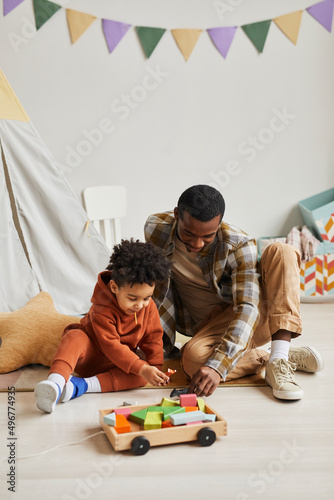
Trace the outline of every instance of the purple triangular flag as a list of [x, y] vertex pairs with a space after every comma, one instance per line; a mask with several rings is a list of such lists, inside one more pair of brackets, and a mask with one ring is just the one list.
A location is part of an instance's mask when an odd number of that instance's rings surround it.
[[110, 54], [114, 50], [126, 33], [131, 26], [131, 24], [127, 24], [120, 22], [114, 21], [112, 20], [102, 19], [102, 23], [103, 29], [109, 50]]
[[221, 27], [208, 29], [207, 31], [216, 47], [223, 57], [226, 58], [228, 52], [235, 34], [237, 27], [233, 26], [231, 27]]
[[316, 19], [324, 28], [330, 32], [332, 28], [333, 12], [334, 5], [333, 0], [325, 0], [321, 2], [307, 8], [306, 9], [310, 15]]
[[3, 0], [3, 11], [4, 17], [21, 3], [24, 1], [22, 0]]

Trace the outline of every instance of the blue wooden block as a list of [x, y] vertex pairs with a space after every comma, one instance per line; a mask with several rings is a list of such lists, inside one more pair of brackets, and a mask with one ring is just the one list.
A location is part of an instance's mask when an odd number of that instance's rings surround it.
[[216, 421], [216, 415], [214, 414], [205, 414], [205, 420], [204, 418], [205, 423], [206, 421], [210, 422], [208, 421], [212, 422]]
[[104, 416], [104, 422], [109, 425], [114, 426], [116, 425], [116, 416], [115, 412], [113, 412], [109, 414]]
[[207, 415], [201, 411], [199, 409], [198, 411], [194, 411], [182, 413], [175, 413], [170, 415], [170, 420], [173, 425], [182, 425], [191, 422], [203, 421]]

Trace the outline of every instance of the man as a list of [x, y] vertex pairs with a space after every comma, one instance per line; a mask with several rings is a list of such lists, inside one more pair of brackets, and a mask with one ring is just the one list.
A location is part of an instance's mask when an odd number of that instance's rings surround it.
[[197, 185], [189, 188], [181, 195], [174, 212], [151, 215], [145, 223], [145, 239], [163, 250], [173, 265], [170, 279], [156, 287], [154, 297], [158, 307], [164, 332], [164, 348], [167, 354], [173, 349], [176, 331], [192, 337], [181, 350], [183, 370], [191, 380], [190, 391], [200, 396], [210, 396], [221, 382], [256, 372], [259, 368], [254, 349], [271, 341], [271, 353], [266, 368], [266, 380], [273, 389], [274, 396], [280, 399], [296, 400], [303, 396], [303, 391], [295, 380], [294, 371], [298, 369], [314, 373], [324, 368], [322, 358], [315, 349], [308, 347], [297, 348], [290, 346], [290, 341], [301, 334], [302, 326], [299, 313], [299, 253], [293, 246], [279, 243], [268, 244], [258, 264], [256, 241], [239, 229], [223, 221], [225, 202], [220, 192], [208, 185]]

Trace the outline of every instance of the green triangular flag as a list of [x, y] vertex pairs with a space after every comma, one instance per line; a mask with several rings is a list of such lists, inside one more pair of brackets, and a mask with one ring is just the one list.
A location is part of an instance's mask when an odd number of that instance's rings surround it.
[[241, 26], [241, 27], [246, 34], [258, 50], [260, 52], [262, 52], [264, 47], [271, 21], [272, 20], [265, 20], [267, 21], [258, 22], [245, 25]]
[[61, 6], [52, 2], [45, 0], [33, 0], [33, 4], [35, 20], [36, 28], [37, 30], [49, 20], [58, 10], [62, 8]]
[[136, 27], [136, 28], [141, 44], [148, 59], [152, 53], [166, 30], [165, 29], [148, 27]]

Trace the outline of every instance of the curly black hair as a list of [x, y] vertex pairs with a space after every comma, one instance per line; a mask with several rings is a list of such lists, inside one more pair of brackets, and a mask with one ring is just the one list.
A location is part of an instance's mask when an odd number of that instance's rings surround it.
[[167, 260], [161, 250], [155, 247], [150, 242], [144, 243], [132, 238], [129, 240], [121, 240], [120, 244], [114, 246], [112, 255], [111, 255], [109, 264], [106, 269], [111, 271], [112, 277], [117, 286], [121, 287], [126, 285], [141, 284], [145, 283], [151, 286], [158, 281], [162, 281], [168, 277], [171, 265]]
[[194, 185], [182, 193], [178, 201], [178, 215], [182, 220], [184, 212], [186, 211], [194, 218], [200, 221], [205, 222], [209, 221], [219, 215], [222, 220], [225, 210], [225, 202], [223, 197], [219, 191], [208, 185]]

